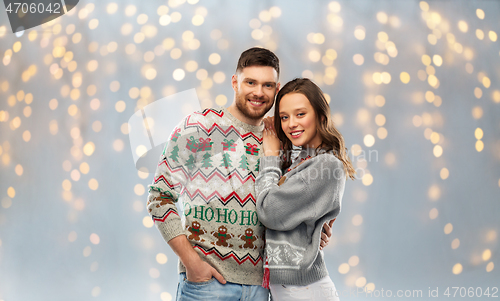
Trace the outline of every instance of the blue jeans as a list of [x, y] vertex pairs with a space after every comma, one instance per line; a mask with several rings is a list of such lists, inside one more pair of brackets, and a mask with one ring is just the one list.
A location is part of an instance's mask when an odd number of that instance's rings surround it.
[[191, 282], [186, 279], [186, 273], [180, 273], [176, 299], [178, 301], [207, 301], [211, 300], [232, 301], [240, 300], [243, 301], [269, 301], [269, 290], [259, 285], [246, 285], [228, 282], [225, 284], [221, 284], [217, 279], [213, 278], [205, 282]]

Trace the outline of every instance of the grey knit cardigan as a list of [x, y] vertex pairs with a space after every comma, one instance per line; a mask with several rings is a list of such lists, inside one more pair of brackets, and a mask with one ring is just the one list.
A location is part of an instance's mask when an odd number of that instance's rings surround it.
[[[313, 283], [328, 275], [324, 259], [323, 251], [319, 250], [321, 233], [324, 222], [336, 218], [340, 211], [346, 178], [343, 163], [331, 153], [321, 153], [315, 156], [312, 149], [304, 149], [300, 153], [298, 158], [285, 174], [287, 180], [279, 187], [278, 182], [282, 176], [281, 162], [278, 156], [271, 156], [261, 157], [259, 174], [256, 179], [257, 211], [259, 219], [267, 228], [265, 235], [266, 241], [265, 254], [267, 258], [271, 284], [306, 285]], [[314, 156], [298, 165], [304, 159], [312, 155]]]

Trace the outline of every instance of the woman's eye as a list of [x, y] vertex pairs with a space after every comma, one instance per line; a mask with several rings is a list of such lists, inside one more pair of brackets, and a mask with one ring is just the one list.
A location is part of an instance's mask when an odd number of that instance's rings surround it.
[[287, 117], [286, 116], [282, 116], [281, 119], [282, 120], [286, 120]]
[[304, 113], [299, 113], [298, 116], [304, 116], [306, 114]]

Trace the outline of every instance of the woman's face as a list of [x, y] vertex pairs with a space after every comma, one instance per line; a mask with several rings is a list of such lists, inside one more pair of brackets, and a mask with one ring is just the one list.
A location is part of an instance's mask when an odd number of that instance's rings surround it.
[[289, 93], [282, 97], [279, 106], [279, 115], [281, 122], [282, 129], [293, 145], [314, 148], [321, 144], [321, 137], [317, 129], [317, 120], [315, 112], [312, 106], [306, 96], [300, 93]]

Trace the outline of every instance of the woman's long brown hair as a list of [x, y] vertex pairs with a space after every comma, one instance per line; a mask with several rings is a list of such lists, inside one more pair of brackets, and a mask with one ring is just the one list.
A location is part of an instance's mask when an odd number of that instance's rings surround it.
[[317, 85], [307, 78], [296, 78], [283, 86], [280, 90], [276, 99], [274, 117], [274, 126], [278, 137], [283, 144], [284, 158], [283, 169], [288, 168], [291, 164], [292, 143], [284, 133], [281, 126], [281, 120], [279, 117], [279, 104], [284, 95], [291, 93], [299, 93], [304, 95], [310, 102], [315, 112], [317, 120], [317, 127], [322, 140], [321, 144], [315, 151], [322, 149], [326, 151], [332, 151], [335, 156], [343, 163], [345, 174], [353, 180], [356, 173], [354, 168], [347, 154], [348, 150], [345, 146], [344, 139], [340, 132], [335, 127], [330, 112], [330, 107], [322, 91]]

